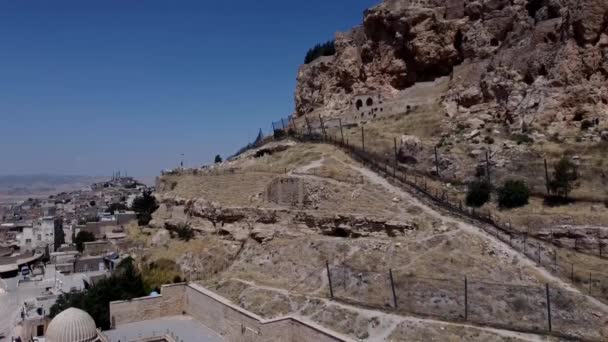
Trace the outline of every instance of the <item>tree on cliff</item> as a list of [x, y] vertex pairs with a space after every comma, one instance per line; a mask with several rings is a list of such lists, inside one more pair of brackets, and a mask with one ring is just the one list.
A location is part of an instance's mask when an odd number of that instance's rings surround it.
[[150, 222], [152, 218], [152, 214], [158, 207], [156, 199], [152, 194], [151, 191], [144, 191], [143, 195], [136, 198], [133, 202], [132, 206], [132, 210], [137, 213], [138, 223], [141, 226], [145, 226]]
[[217, 156], [216, 154], [214, 161], [216, 164], [221, 163], [222, 163], [222, 157], [218, 154]]
[[316, 44], [313, 48], [309, 49], [305, 57], [305, 64], [309, 64], [316, 59], [323, 56], [330, 56], [335, 54], [335, 41], [331, 40], [323, 44]]
[[578, 173], [576, 164], [574, 164], [570, 158], [564, 156], [555, 166], [554, 170], [553, 177], [549, 184], [551, 191], [556, 195], [561, 198], [567, 198], [575, 186], [575, 182], [578, 178]]

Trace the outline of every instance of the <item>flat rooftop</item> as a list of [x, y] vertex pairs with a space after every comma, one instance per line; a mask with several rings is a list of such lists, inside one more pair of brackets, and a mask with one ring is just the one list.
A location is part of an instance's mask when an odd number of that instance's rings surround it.
[[150, 340], [152, 338], [157, 337], [159, 341], [163, 341], [163, 336], [170, 336], [174, 341], [187, 342], [224, 342], [225, 340], [217, 333], [191, 317], [187, 316], [175, 316], [131, 323], [118, 326], [113, 330], [105, 331], [103, 333], [107, 338], [109, 342]]

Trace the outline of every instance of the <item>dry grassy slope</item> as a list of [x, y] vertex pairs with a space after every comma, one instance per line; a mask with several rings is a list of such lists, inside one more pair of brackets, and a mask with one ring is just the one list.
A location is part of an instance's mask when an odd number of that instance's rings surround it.
[[[185, 175], [164, 176], [159, 180], [160, 197], [167, 201], [154, 216], [159, 222], [176, 219], [210, 227], [209, 223], [184, 214], [185, 206], [175, 204], [175, 198], [182, 198], [184, 202], [201, 198], [216, 202], [218, 207], [250, 207], [284, 210], [277, 223], [271, 224], [233, 222], [221, 228], [225, 235], [215, 235], [216, 230], [203, 229], [197, 239], [188, 243], [162, 238], [162, 230], [130, 231], [133, 244], [141, 246], [134, 252], [147, 262], [162, 258], [177, 260], [187, 278], [200, 280], [241, 305], [266, 317], [274, 317], [290, 312], [295, 312], [327, 326], [357, 338], [376, 340], [391, 336], [390, 340], [418, 339], [426, 334], [471, 340], [509, 340], [513, 337], [458, 326], [448, 327], [423, 322], [403, 323], [389, 315], [374, 311], [370, 313], [359, 308], [331, 306], [318, 299], [329, 296], [324, 262], [329, 262], [337, 273], [340, 267], [352, 272], [335, 285], [344, 288], [342, 296], [378, 305], [386, 304], [391, 295], [384, 276], [393, 268], [401, 298], [409, 298], [401, 313], [408, 314], [408, 308], [442, 314], [448, 312], [456, 317], [461, 314], [462, 280], [465, 274], [478, 288], [474, 312], [480, 317], [491, 316], [508, 322], [527, 321], [542, 322], [542, 310], [542, 286], [548, 282], [560, 292], [563, 285], [505, 246], [470, 227], [445, 218], [388, 185], [335, 148], [325, 145], [287, 143], [287, 149], [257, 158], [254, 150], [226, 163]], [[351, 239], [321, 235], [318, 229], [293, 222], [293, 215], [301, 211], [314, 215], [360, 214], [380, 219], [414, 222], [417, 228], [392, 237], [382, 233], [356, 239]], [[581, 297], [575, 301], [565, 301], [554, 308], [557, 320], [571, 332], [596, 338], [606, 333], [603, 321], [604, 313]], [[265, 199], [265, 189], [275, 177], [301, 178], [307, 188], [316, 190], [313, 204], [306, 208], [282, 207]], [[496, 287], [480, 285], [480, 281], [531, 286], [540, 295], [500, 290]], [[373, 276], [369, 272], [381, 273], [382, 283], [356, 285], [357, 273]], [[264, 243], [250, 238], [254, 231], [271, 231]], [[526, 310], [529, 301], [533, 314], [522, 318], [518, 310]], [[273, 143], [263, 148], [270, 149], [285, 143]], [[445, 280], [420, 280], [423, 278], [440, 278]]]
[[[578, 225], [607, 225], [608, 214], [601, 202], [608, 198], [608, 174], [605, 169], [608, 152], [608, 142], [577, 142], [573, 139], [556, 141], [535, 133], [529, 134], [536, 142], [518, 145], [517, 140], [501, 122], [487, 121], [483, 127], [476, 127], [474, 121], [458, 120], [449, 117], [441, 101], [447, 89], [447, 81], [432, 83], [419, 83], [406, 90], [416, 104], [409, 109], [404, 108], [401, 114], [360, 121], [357, 126], [346, 126], [341, 133], [336, 119], [324, 118], [327, 134], [337, 139], [344, 135], [344, 139], [353, 145], [362, 146], [362, 127], [365, 132], [365, 149], [386, 155], [387, 160], [394, 160], [394, 138], [399, 146], [402, 135], [412, 135], [421, 139], [425, 149], [419, 154], [416, 169], [427, 173], [435, 171], [434, 147], [438, 146], [439, 159], [447, 159], [448, 168], [441, 172], [444, 177], [466, 183], [475, 178], [477, 165], [485, 165], [485, 150], [489, 151], [493, 165], [491, 170], [494, 184], [500, 185], [506, 179], [524, 179], [537, 194], [546, 192], [545, 182], [544, 159], [548, 159], [550, 175], [554, 164], [565, 154], [576, 158], [580, 174], [578, 185], [571, 194], [576, 198], [589, 199], [596, 202], [580, 202], [556, 208], [543, 207], [539, 200], [533, 200], [533, 205], [504, 214], [522, 229], [533, 230], [553, 225], [567, 224]], [[438, 182], [435, 187], [448, 191], [453, 196], [463, 197], [465, 187], [446, 187]], [[296, 127], [306, 131], [306, 117], [296, 119]], [[307, 117], [313, 128], [320, 127], [318, 118], [313, 115]], [[467, 135], [477, 129], [480, 134], [475, 138], [467, 139]]]

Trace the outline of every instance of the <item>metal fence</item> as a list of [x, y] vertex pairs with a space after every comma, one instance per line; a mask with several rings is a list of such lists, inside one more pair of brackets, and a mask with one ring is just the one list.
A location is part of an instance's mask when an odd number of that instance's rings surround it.
[[529, 286], [514, 284], [501, 284], [463, 277], [448, 279], [414, 276], [404, 271], [373, 272], [365, 270], [360, 270], [347, 265], [328, 265], [327, 272], [331, 298], [356, 305], [398, 313], [445, 320], [468, 322], [480, 325], [525, 332], [552, 334], [556, 336], [586, 340], [597, 340], [602, 338], [594, 335], [593, 331], [602, 324], [601, 319], [592, 319], [577, 310], [577, 305], [586, 304], [588, 299], [580, 293], [544, 286]]
[[411, 192], [415, 193], [422, 199], [426, 199], [428, 203], [462, 218], [474, 221], [484, 230], [519, 251], [546, 268], [565, 279], [569, 279], [576, 285], [603, 299], [608, 301], [608, 274], [588, 270], [586, 266], [574, 264], [559, 256], [559, 250], [569, 250], [575, 253], [597, 257], [603, 260], [608, 258], [605, 245], [600, 238], [595, 242], [597, 246], [581, 250], [575, 239], [574, 246], [564, 246], [557, 244], [553, 238], [553, 234], [547, 234], [541, 238], [516, 228], [509, 222], [503, 222], [490, 211], [482, 211], [464, 206], [462, 202], [454, 196], [450, 196], [444, 189], [436, 189], [428, 185], [433, 182], [450, 183], [454, 181], [445, 179], [437, 175], [430, 175], [407, 167], [398, 162], [396, 155], [397, 145], [395, 140], [395, 155], [391, 157], [366, 149], [365, 133], [362, 127], [361, 140], [358, 144], [354, 144], [345, 139], [341, 120], [332, 126], [338, 133], [334, 135], [328, 133], [328, 125], [320, 117], [318, 122], [305, 118], [305, 126], [298, 127], [293, 119], [287, 127], [291, 130], [282, 132], [303, 142], [326, 143], [339, 147], [356, 160], [383, 175], [394, 184], [405, 188]]

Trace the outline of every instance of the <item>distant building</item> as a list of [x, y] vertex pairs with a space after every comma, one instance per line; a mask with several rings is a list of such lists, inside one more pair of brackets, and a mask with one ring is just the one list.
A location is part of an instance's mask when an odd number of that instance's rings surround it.
[[55, 228], [56, 222], [54, 217], [42, 217], [37, 224], [31, 227], [24, 227], [20, 237], [20, 243], [19, 245], [22, 251], [31, 251], [40, 249], [48, 246], [50, 251], [54, 251], [55, 237]]

